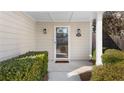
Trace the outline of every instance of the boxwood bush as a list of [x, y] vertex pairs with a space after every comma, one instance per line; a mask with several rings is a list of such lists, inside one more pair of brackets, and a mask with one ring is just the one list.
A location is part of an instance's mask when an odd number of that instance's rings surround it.
[[0, 80], [3, 81], [19, 81], [17, 80], [24, 81], [28, 81], [43, 80], [44, 76], [47, 74], [48, 60], [48, 53], [46, 51], [42, 52], [35, 52], [31, 51], [33, 52], [29, 52], [23, 55], [21, 55], [17, 57], [4, 61], [0, 62]]
[[124, 52], [119, 50], [113, 49], [110, 49], [106, 50], [104, 54], [102, 56], [102, 60], [104, 64], [113, 63], [114, 63], [124, 60]]
[[118, 80], [119, 81], [124, 80], [124, 61], [119, 62], [114, 64], [106, 64], [102, 66], [103, 65], [94, 67], [93, 72], [92, 70], [92, 75], [91, 80], [104, 81], [111, 81], [115, 80], [113, 81]]

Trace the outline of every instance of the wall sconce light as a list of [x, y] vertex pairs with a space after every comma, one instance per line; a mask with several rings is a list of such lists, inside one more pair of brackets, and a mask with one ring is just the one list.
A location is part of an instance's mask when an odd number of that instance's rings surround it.
[[43, 34], [47, 34], [47, 29], [45, 27], [43, 30]]
[[81, 30], [79, 29], [77, 29], [76, 36], [79, 37], [81, 36]]

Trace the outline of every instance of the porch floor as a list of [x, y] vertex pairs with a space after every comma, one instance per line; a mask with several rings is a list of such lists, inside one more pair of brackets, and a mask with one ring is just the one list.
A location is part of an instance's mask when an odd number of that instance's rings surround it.
[[51, 62], [49, 62], [48, 65], [48, 73], [49, 79], [47, 80], [52, 81], [80, 81], [80, 77], [77, 75], [78, 76], [73, 76], [69, 78], [68, 78], [67, 74], [72, 71], [83, 66], [86, 66], [93, 65], [87, 61], [71, 61], [68, 63], [56, 63], [53, 61]]

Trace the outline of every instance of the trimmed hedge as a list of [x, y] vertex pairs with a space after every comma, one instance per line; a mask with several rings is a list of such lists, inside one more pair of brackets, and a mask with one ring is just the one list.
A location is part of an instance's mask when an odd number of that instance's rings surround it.
[[102, 81], [113, 81], [118, 80], [119, 81], [124, 80], [124, 61], [120, 62], [119, 62], [115, 64], [106, 64], [102, 66], [103, 65], [94, 67], [93, 72], [92, 70], [92, 75], [91, 80]]
[[4, 61], [3, 60], [0, 64], [0, 80], [3, 81], [28, 81], [43, 80], [44, 76], [47, 74], [48, 62], [48, 53], [46, 51], [42, 52], [35, 52], [31, 51], [33, 52], [29, 52], [23, 55], [21, 55], [17, 57]]
[[104, 64], [113, 63], [114, 63], [124, 60], [124, 52], [119, 50], [113, 49], [110, 49], [106, 50], [104, 54], [102, 56], [102, 60]]

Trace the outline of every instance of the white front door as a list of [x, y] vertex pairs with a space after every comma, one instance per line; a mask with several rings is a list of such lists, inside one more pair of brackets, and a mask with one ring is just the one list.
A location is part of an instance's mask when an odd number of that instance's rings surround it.
[[69, 36], [68, 38], [69, 34], [68, 35], [69, 31], [69, 28], [64, 26], [56, 26], [55, 29], [55, 61], [68, 61], [69, 55], [69, 46], [68, 48], [69, 44]]

